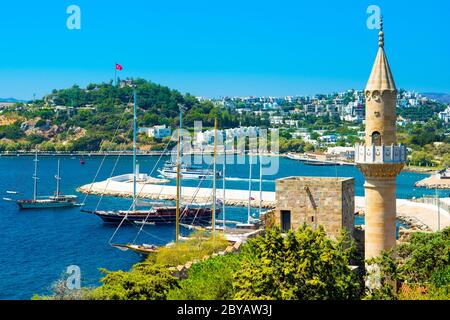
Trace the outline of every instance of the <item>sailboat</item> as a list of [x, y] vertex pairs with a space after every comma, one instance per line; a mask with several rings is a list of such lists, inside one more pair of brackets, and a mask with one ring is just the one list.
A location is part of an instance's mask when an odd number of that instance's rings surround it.
[[[197, 210], [194, 220], [200, 218], [200, 222], [203, 217], [197, 214], [201, 213], [202, 206], [206, 206], [210, 204], [200, 204], [192, 205], [192, 203], [188, 204], [183, 204], [180, 199], [181, 199], [181, 138], [182, 114], [180, 111], [180, 129], [178, 133], [177, 155], [176, 168], [176, 194], [175, 217], [175, 241], [166, 245], [169, 246], [187, 238], [180, 236], [179, 228], [181, 224], [180, 219], [186, 220], [187, 214], [190, 214], [191, 210]], [[131, 250], [142, 256], [146, 256], [152, 254], [157, 253], [159, 249], [158, 247], [152, 244], [147, 244], [111, 244], [112, 246], [124, 251]], [[211, 212], [210, 217], [213, 222], [220, 211], [220, 208], [216, 208], [215, 196], [213, 200], [212, 210], [207, 208], [207, 212]], [[134, 223], [141, 226], [140, 232], [144, 226], [153, 223], [149, 221], [150, 215], [148, 215], [145, 220], [139, 221], [134, 221]], [[214, 167], [214, 173], [215, 171], [215, 165]], [[192, 223], [194, 221], [190, 219]], [[214, 187], [215, 189], [215, 182]]]
[[[133, 136], [133, 201], [131, 210], [98, 210], [92, 211], [86, 210], [82, 210], [82, 212], [93, 214], [101, 218], [105, 223], [120, 224], [124, 221], [132, 223], [137, 222], [161, 224], [165, 224], [178, 223], [180, 209], [183, 214], [183, 220], [187, 222], [196, 222], [200, 224], [205, 221], [209, 221], [214, 212], [219, 213], [209, 207], [191, 207], [187, 205], [180, 205], [179, 200], [175, 206], [163, 205], [153, 205], [150, 209], [144, 210], [140, 210], [136, 209], [137, 197], [137, 162], [136, 158], [137, 152], [137, 93], [134, 89], [133, 127], [134, 125]], [[180, 181], [180, 163], [178, 160], [177, 167], [177, 186]], [[180, 131], [182, 122], [182, 115], [180, 112]], [[179, 192], [179, 188], [177, 188], [177, 193]], [[180, 141], [180, 132], [179, 139]]]
[[[250, 216], [250, 206], [252, 198], [251, 197], [251, 182], [252, 172], [251, 174], [252, 166], [251, 159], [250, 157], [249, 190], [249, 202], [247, 223], [242, 223], [235, 221], [226, 221], [226, 210], [225, 206], [226, 190], [225, 184], [226, 178], [226, 153], [224, 149], [225, 157], [224, 155], [223, 174], [223, 216], [222, 220], [216, 220], [215, 217], [212, 217], [210, 226], [197, 226], [186, 224], [179, 224], [185, 228], [200, 231], [207, 231], [211, 232], [214, 238], [216, 232], [221, 233], [229, 242], [241, 242], [251, 234], [257, 231], [259, 219], [255, 219]], [[214, 147], [214, 156], [213, 160], [214, 168], [216, 167], [217, 139], [217, 118], [215, 122]], [[213, 203], [219, 203], [216, 199], [216, 182], [213, 178]], [[262, 188], [262, 171], [260, 171], [260, 188]], [[227, 224], [234, 224], [236, 227], [228, 227]], [[222, 222], [221, 226], [216, 225], [216, 222]]]
[[38, 161], [37, 152], [34, 159], [34, 173], [33, 177], [34, 183], [33, 200], [17, 200], [16, 202], [20, 209], [36, 209], [57, 208], [72, 207], [80, 205], [76, 202], [77, 196], [73, 195], [62, 195], [60, 192], [60, 183], [61, 179], [60, 172], [60, 158], [58, 161], [57, 174], [55, 175], [56, 183], [56, 191], [54, 196], [38, 197]]

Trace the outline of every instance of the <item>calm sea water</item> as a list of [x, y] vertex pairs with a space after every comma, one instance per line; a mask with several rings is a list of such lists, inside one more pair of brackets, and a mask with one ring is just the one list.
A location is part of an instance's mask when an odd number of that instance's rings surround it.
[[[80, 208], [34, 211], [19, 211], [15, 203], [0, 200], [0, 217], [2, 224], [0, 235], [0, 299], [29, 299], [34, 294], [49, 294], [52, 283], [59, 279], [69, 265], [78, 265], [81, 269], [83, 286], [97, 286], [102, 275], [98, 268], [105, 268], [109, 270], [127, 270], [140, 259], [134, 252], [124, 252], [112, 247], [108, 243], [116, 227], [104, 225], [99, 218], [80, 212]], [[32, 157], [0, 157], [0, 196], [14, 198], [31, 198], [33, 183], [31, 177], [33, 173], [33, 164]], [[333, 176], [355, 177], [356, 195], [363, 196], [363, 176], [356, 168], [347, 166], [325, 167], [306, 166], [299, 162], [282, 158], [277, 175], [263, 177], [263, 190], [275, 190], [275, 178], [295, 175], [306, 176]], [[78, 186], [92, 182], [102, 160], [100, 157], [88, 157], [84, 166], [80, 165], [78, 158], [63, 157], [61, 160], [62, 192], [66, 194], [76, 194], [75, 190]], [[41, 157], [39, 164], [39, 195], [51, 195], [54, 191], [57, 160], [52, 157]], [[174, 226], [149, 226], [138, 236], [138, 242], [161, 245], [170, 242], [174, 237]], [[398, 198], [417, 197], [427, 193], [432, 194], [434, 190], [414, 189], [413, 184], [425, 176], [414, 173], [402, 173], [398, 178]], [[248, 190], [248, 165], [227, 165], [227, 188]], [[114, 175], [131, 172], [130, 157], [122, 157], [116, 162], [116, 158], [107, 157], [99, 173], [97, 180], [102, 180], [110, 176], [112, 169], [116, 167]], [[120, 229], [112, 241], [116, 243], [124, 243], [133, 241], [137, 234], [137, 227], [127, 226]], [[132, 200], [104, 197], [98, 208], [107, 209], [119, 208], [128, 209]], [[247, 208], [227, 208], [227, 219], [245, 221], [247, 214]], [[139, 157], [141, 172], [150, 172], [157, 162], [158, 157]], [[259, 165], [253, 165], [253, 188], [255, 193], [259, 188]], [[87, 207], [95, 208], [101, 198], [94, 196], [89, 196], [86, 201]], [[21, 192], [17, 197], [6, 194], [8, 190]], [[196, 186], [199, 182], [186, 180], [185, 185]], [[202, 187], [210, 187], [211, 181], [203, 183]], [[79, 194], [80, 200], [84, 200], [84, 195]], [[253, 214], [257, 214], [257, 210], [253, 209]]]

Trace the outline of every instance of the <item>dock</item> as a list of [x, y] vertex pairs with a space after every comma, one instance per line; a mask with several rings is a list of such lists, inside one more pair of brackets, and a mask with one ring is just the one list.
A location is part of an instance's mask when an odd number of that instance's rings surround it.
[[[85, 185], [78, 188], [77, 192], [85, 194], [102, 195], [106, 196], [131, 198], [133, 194], [133, 184], [131, 181], [127, 182], [118, 181], [114, 179], [107, 180]], [[136, 183], [137, 196], [141, 199], [174, 201], [176, 198], [176, 186], [161, 185], [145, 183]], [[217, 199], [221, 200], [228, 206], [248, 206], [249, 198], [249, 194], [248, 190], [226, 189], [224, 202], [223, 189], [217, 189], [216, 194]], [[181, 189], [181, 200], [190, 203], [194, 197], [196, 200], [192, 203], [212, 202], [212, 188], [183, 187]], [[261, 205], [264, 208], [274, 208], [276, 203], [275, 198], [275, 192], [263, 191]], [[260, 194], [259, 190], [253, 190], [251, 195], [252, 199], [250, 202], [252, 207], [260, 207]]]

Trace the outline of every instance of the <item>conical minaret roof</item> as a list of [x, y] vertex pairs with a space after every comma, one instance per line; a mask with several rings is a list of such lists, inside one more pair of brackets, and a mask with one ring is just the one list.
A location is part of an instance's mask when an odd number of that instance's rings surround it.
[[371, 91], [376, 90], [383, 91], [387, 90], [391, 91], [395, 91], [396, 87], [388, 61], [384, 49], [384, 40], [383, 23], [381, 20], [380, 24], [379, 41], [379, 47], [377, 55], [365, 90]]

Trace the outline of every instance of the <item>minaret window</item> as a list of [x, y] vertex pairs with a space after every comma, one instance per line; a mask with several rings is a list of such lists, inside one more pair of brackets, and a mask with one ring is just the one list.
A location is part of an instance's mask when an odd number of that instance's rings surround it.
[[381, 136], [380, 132], [376, 131], [374, 132], [373, 132], [371, 136], [372, 144], [373, 145], [377, 146], [381, 146]]

